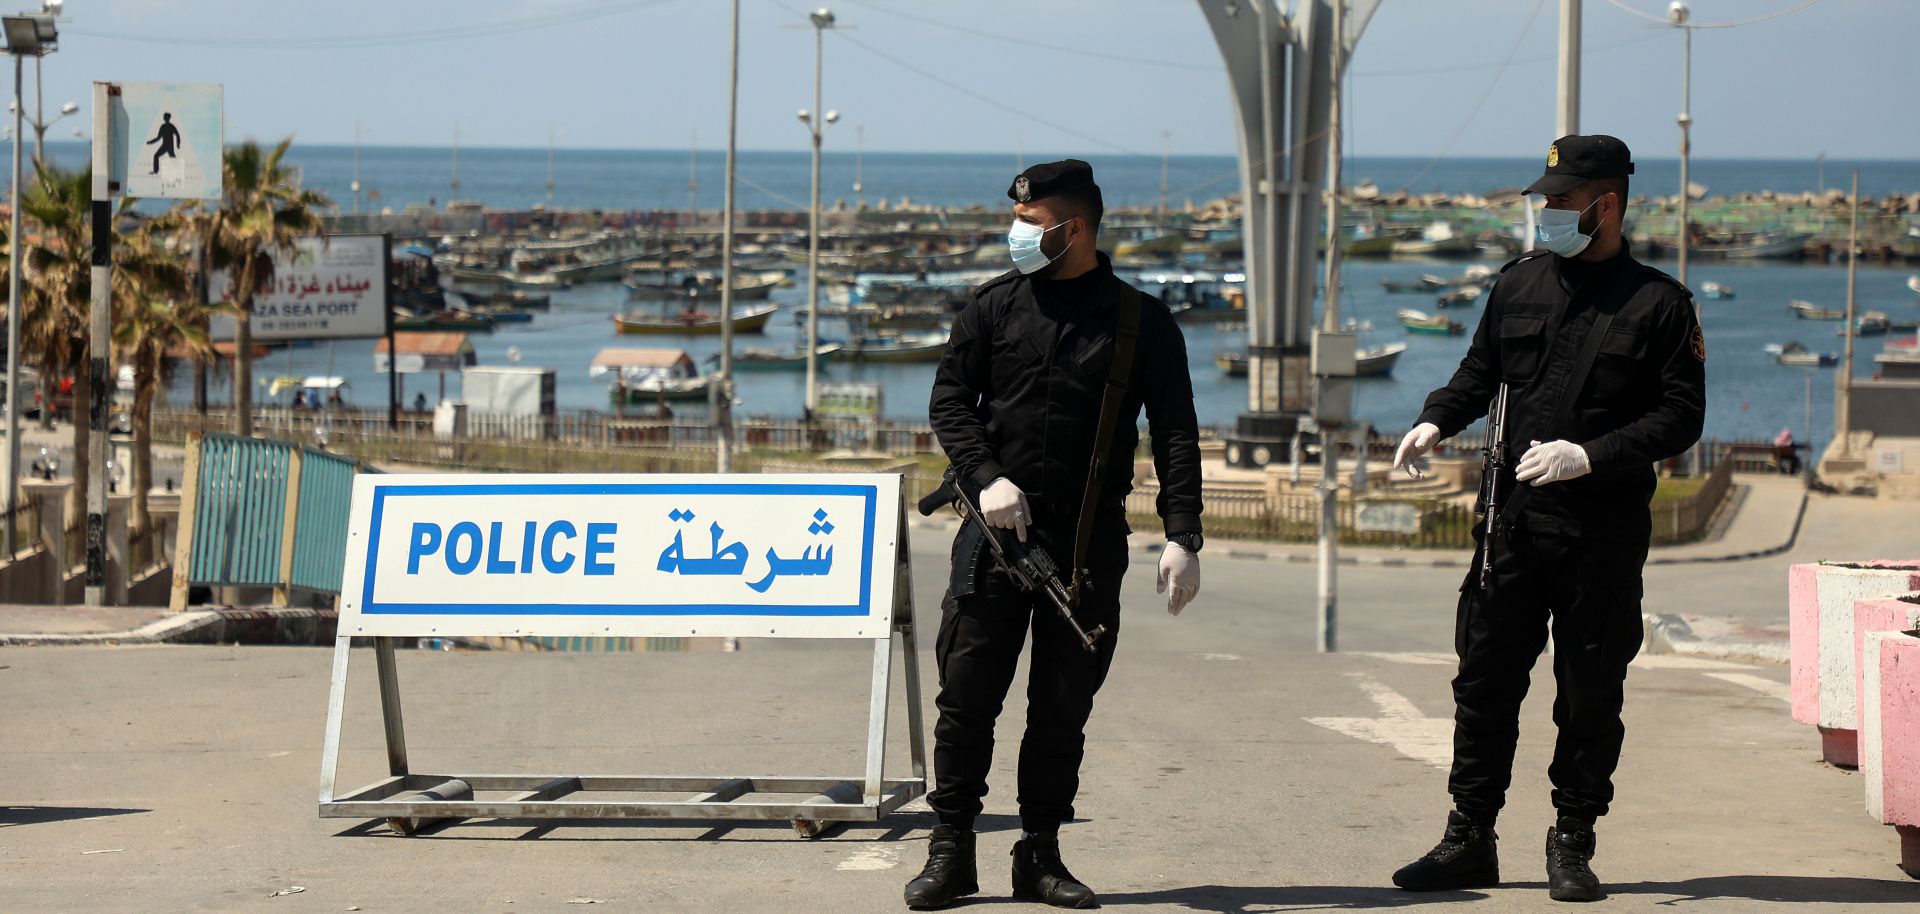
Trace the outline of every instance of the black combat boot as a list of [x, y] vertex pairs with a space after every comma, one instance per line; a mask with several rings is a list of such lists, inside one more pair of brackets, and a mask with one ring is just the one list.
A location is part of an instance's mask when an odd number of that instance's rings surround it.
[[1596, 840], [1591, 822], [1562, 816], [1548, 832], [1546, 844], [1546, 866], [1551, 898], [1556, 901], [1583, 902], [1597, 901], [1605, 897], [1597, 878], [1590, 868], [1590, 862], [1596, 850]]
[[1478, 824], [1456, 809], [1449, 814], [1447, 826], [1442, 840], [1423, 857], [1397, 871], [1393, 876], [1394, 884], [1404, 890], [1421, 892], [1493, 887], [1499, 883], [1497, 836], [1490, 824]]
[[1013, 898], [1040, 901], [1056, 907], [1083, 909], [1099, 907], [1095, 892], [1070, 874], [1061, 859], [1057, 833], [1040, 834], [1028, 832], [1013, 847], [1012, 884]]
[[971, 830], [944, 823], [934, 826], [929, 841], [928, 860], [920, 874], [906, 885], [905, 900], [908, 907], [917, 909], [943, 907], [958, 899], [978, 892], [975, 852], [975, 835]]

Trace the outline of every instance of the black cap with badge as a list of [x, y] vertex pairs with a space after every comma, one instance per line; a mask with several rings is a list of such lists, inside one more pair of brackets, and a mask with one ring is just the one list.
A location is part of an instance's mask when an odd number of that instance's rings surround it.
[[1075, 158], [1054, 162], [1037, 164], [1028, 168], [1015, 178], [1007, 193], [1010, 199], [1022, 203], [1027, 203], [1070, 190], [1094, 185], [1092, 167], [1086, 162]]
[[1591, 179], [1625, 177], [1634, 174], [1634, 167], [1628, 147], [1618, 138], [1607, 135], [1569, 135], [1559, 139], [1549, 149], [1544, 175], [1526, 188], [1525, 194], [1563, 195]]

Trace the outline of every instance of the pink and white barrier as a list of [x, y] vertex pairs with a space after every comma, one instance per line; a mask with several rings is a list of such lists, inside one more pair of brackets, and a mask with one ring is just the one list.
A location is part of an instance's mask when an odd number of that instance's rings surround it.
[[1792, 714], [1796, 721], [1816, 726], [1821, 733], [1823, 759], [1837, 766], [1852, 768], [1859, 765], [1858, 709], [1860, 681], [1856, 668], [1855, 603], [1920, 590], [1920, 561], [1872, 561], [1855, 563], [1796, 564], [1789, 569], [1789, 619]]
[[1865, 785], [1867, 809], [1879, 822], [1895, 826], [1901, 841], [1901, 869], [1920, 879], [1920, 631], [1874, 631], [1863, 638], [1860, 720], [1862, 750], [1860, 769]]

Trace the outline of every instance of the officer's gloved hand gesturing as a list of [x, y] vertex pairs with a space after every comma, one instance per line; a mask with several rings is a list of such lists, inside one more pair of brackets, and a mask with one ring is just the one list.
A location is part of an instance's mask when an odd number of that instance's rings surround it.
[[1407, 433], [1397, 450], [1392, 470], [1397, 470], [1404, 467], [1411, 478], [1424, 478], [1424, 472], [1413, 463], [1428, 453], [1440, 437], [1440, 429], [1432, 423], [1420, 423]]
[[1031, 520], [1024, 492], [1007, 478], [1001, 477], [994, 480], [980, 495], [980, 507], [988, 526], [1015, 530], [1019, 540], [1023, 543], [1027, 541], [1027, 528]]
[[1168, 612], [1176, 617], [1190, 601], [1198, 595], [1200, 584], [1200, 569], [1197, 555], [1176, 543], [1168, 542], [1164, 548], [1159, 566], [1156, 593], [1167, 593], [1170, 583], [1172, 588], [1168, 598]]
[[1542, 442], [1533, 440], [1516, 468], [1516, 480], [1538, 486], [1574, 479], [1588, 474], [1591, 470], [1589, 456], [1581, 446], [1564, 440]]

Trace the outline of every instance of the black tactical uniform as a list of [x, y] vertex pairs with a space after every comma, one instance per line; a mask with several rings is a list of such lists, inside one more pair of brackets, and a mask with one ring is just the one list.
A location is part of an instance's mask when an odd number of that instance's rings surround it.
[[[963, 527], [954, 544], [953, 569], [936, 647], [941, 681], [935, 755], [936, 787], [928, 799], [943, 821], [970, 827], [986, 793], [995, 725], [1030, 624], [1034, 639], [1027, 726], [1019, 755], [1019, 804], [1026, 831], [1051, 831], [1072, 816], [1086, 720], [1113, 656], [1118, 624], [1118, 589], [1127, 564], [1124, 499], [1132, 487], [1132, 456], [1139, 442], [1136, 423], [1144, 407], [1161, 488], [1157, 506], [1169, 534], [1200, 532], [1201, 472], [1191, 385], [1182, 333], [1163, 303], [1143, 296], [1139, 337], [1128, 392], [1120, 410], [1087, 557], [1092, 587], [1076, 612], [1085, 627], [1108, 626], [1097, 653], [1086, 652], [1071, 629], [1042, 600], [1027, 596], [995, 568], [974, 525]], [[1102, 252], [1098, 269], [1058, 282], [1010, 272], [979, 287], [957, 320], [934, 380], [930, 423], [962, 479], [977, 490], [1004, 476], [1025, 492], [1034, 513], [1032, 535], [1065, 567], [1069, 563], [1110, 361], [1122, 285]]]
[[[1436, 425], [1444, 439], [1486, 414], [1500, 381], [1509, 384], [1506, 442], [1513, 457], [1500, 482], [1504, 523], [1475, 535], [1494, 549], [1493, 580], [1480, 587], [1478, 557], [1461, 590], [1455, 631], [1460, 666], [1453, 683], [1456, 711], [1454, 761], [1448, 785], [1460, 813], [1489, 826], [1504, 802], [1530, 669], [1546, 644], [1550, 617], [1557, 693], [1552, 713], [1559, 732], [1550, 772], [1553, 803], [1563, 817], [1588, 823], [1607, 812], [1624, 732], [1620, 718], [1625, 673], [1641, 642], [1642, 569], [1650, 540], [1649, 502], [1656, 485], [1653, 464], [1687, 450], [1700, 436], [1703, 421], [1705, 346], [1688, 290], [1670, 277], [1634, 260], [1623, 245], [1620, 254], [1595, 263], [1535, 252], [1507, 264], [1493, 289], [1468, 353], [1448, 385], [1431, 393], [1419, 421]], [[1564, 440], [1583, 447], [1592, 467], [1588, 475], [1534, 487], [1517, 511], [1506, 510], [1519, 488], [1512, 467], [1534, 441]], [[1613, 314], [1588, 375], [1557, 428], [1548, 428], [1590, 329], [1601, 312]], [[1556, 148], [1549, 165], [1559, 165], [1560, 151], [1585, 138], [1566, 138]]]

